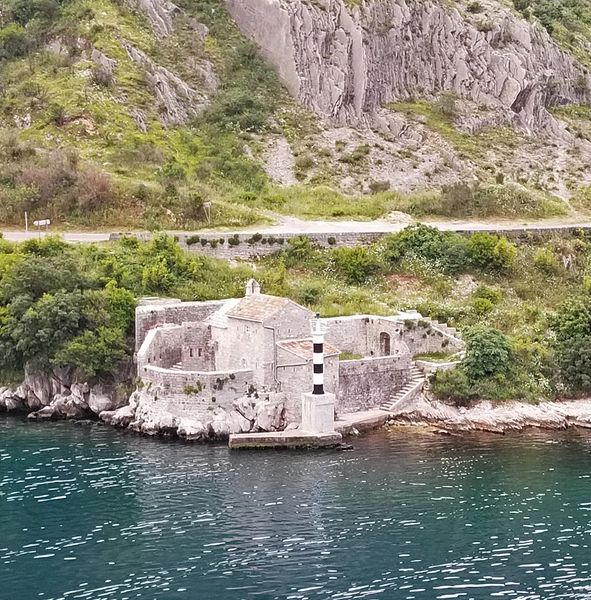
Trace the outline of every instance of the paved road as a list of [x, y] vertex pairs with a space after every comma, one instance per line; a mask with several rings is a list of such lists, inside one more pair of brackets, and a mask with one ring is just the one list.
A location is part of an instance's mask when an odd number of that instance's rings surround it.
[[[375, 233], [398, 232], [408, 225], [410, 221], [389, 221], [385, 220], [371, 221], [307, 221], [290, 217], [282, 217], [280, 222], [274, 225], [256, 226], [234, 231], [223, 231], [231, 234], [235, 233], [256, 232], [263, 234], [303, 234], [324, 233], [324, 234], [353, 232], [358, 233]], [[550, 220], [540, 221], [507, 220], [486, 222], [457, 220], [451, 221], [424, 221], [429, 224], [445, 231], [481, 231], [500, 232], [516, 230], [536, 231], [553, 230], [566, 230], [574, 228], [580, 228], [591, 229], [591, 221], [561, 220]], [[67, 242], [80, 243], [94, 243], [108, 241], [110, 236], [110, 232], [49, 232], [60, 234]], [[22, 241], [46, 236], [45, 232], [38, 233], [34, 231], [19, 231], [9, 230], [3, 232], [4, 238], [11, 241]], [[171, 233], [188, 234], [184, 231], [172, 231]], [[196, 233], [208, 233], [208, 230], [202, 230]]]
[[[94, 243], [108, 241], [111, 233], [73, 232], [50, 232], [50, 234], [56, 234], [61, 236], [65, 240], [69, 242], [88, 243]], [[6, 240], [18, 242], [33, 239], [45, 237], [46, 233], [42, 232], [39, 233], [31, 231], [3, 231], [3, 236]]]

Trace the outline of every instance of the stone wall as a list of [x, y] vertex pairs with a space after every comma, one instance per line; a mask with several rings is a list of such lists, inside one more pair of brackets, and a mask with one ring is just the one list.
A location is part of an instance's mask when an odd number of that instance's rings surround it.
[[167, 324], [173, 324], [180, 325], [184, 322], [191, 322], [202, 321], [215, 311], [223, 306], [224, 300], [220, 301], [196, 302], [181, 302], [155, 306], [153, 305], [138, 306], [136, 310], [135, 320], [136, 342], [136, 352], [140, 348], [149, 330]]
[[146, 336], [137, 354], [138, 373], [142, 373], [143, 369], [149, 366], [158, 366], [164, 368], [169, 368], [181, 361], [182, 354], [183, 334], [183, 328], [179, 325], [167, 327], [163, 327], [156, 329], [150, 330]]
[[368, 356], [369, 352], [367, 342], [367, 327], [369, 320], [369, 316], [361, 315], [331, 318], [322, 319], [322, 324], [327, 328], [326, 341], [342, 351], [363, 356]]
[[232, 401], [254, 391], [253, 382], [253, 374], [251, 370], [220, 371], [214, 372], [173, 370], [150, 365], [144, 366], [140, 374], [143, 385], [148, 391], [157, 393], [163, 397], [186, 396], [193, 402], [225, 407], [231, 406]]
[[[302, 236], [307, 237], [317, 246], [323, 248], [332, 248], [346, 246], [368, 245], [396, 232], [379, 231], [372, 232], [294, 233], [258, 234], [248, 233], [232, 234], [223, 232], [215, 233], [180, 233], [174, 234], [182, 248], [192, 252], [222, 259], [249, 259], [266, 256], [285, 249], [289, 239]], [[577, 235], [581, 232], [591, 232], [591, 226], [559, 227], [543, 226], [535, 227], [506, 229], [493, 227], [454, 229], [455, 233], [466, 235], [482, 232], [503, 236], [521, 242], [550, 239], [555, 236]], [[147, 330], [157, 325], [165, 323], [168, 318], [174, 318], [174, 304], [166, 312], [166, 316], [154, 317], [153, 324], [149, 324], [150, 306], [142, 307], [142, 325], [145, 320], [146, 325], [136, 330], [144, 335]], [[142, 241], [149, 241], [153, 235], [149, 233], [128, 234], [110, 233], [109, 241], [116, 241], [127, 235], [133, 235]], [[224, 301], [201, 303], [204, 310], [214, 311]], [[238, 239], [239, 245], [233, 245], [229, 243], [230, 238]], [[189, 238], [200, 239], [197, 243], [186, 244]], [[181, 319], [168, 322], [178, 323], [195, 319]], [[205, 305], [214, 305], [210, 310]], [[166, 310], [159, 307], [155, 310]]]
[[439, 352], [453, 353], [462, 350], [464, 346], [462, 341], [435, 328], [427, 321], [420, 319], [418, 320], [408, 320], [403, 323], [403, 327], [402, 336], [410, 351], [412, 356], [428, 353]]
[[351, 412], [374, 409], [384, 403], [406, 384], [409, 379], [411, 362], [409, 357], [386, 356], [388, 357], [365, 358], [360, 360], [341, 361], [339, 367], [339, 383], [336, 407], [337, 413]]
[[[394, 356], [401, 355], [407, 355], [410, 349], [406, 343], [404, 332], [404, 325], [399, 319], [388, 317], [370, 317], [368, 321], [367, 330], [367, 344], [370, 356], [379, 356], [390, 355]], [[387, 343], [383, 338], [384, 336], [390, 338]], [[389, 345], [389, 351], [386, 350], [386, 345]]]
[[182, 354], [181, 361], [184, 369], [195, 371], [212, 371], [216, 370], [216, 359], [215, 344], [213, 340], [211, 326], [200, 322], [182, 323]]
[[[284, 250], [288, 243], [289, 239], [302, 236], [307, 237], [317, 246], [321, 248], [331, 248], [345, 246], [367, 245], [380, 239], [385, 234], [380, 232], [362, 233], [345, 233], [275, 234], [261, 234], [245, 233], [239, 234], [213, 233], [206, 233], [193, 235], [187, 234], [176, 234], [181, 247], [190, 251], [221, 259], [248, 259], [265, 256]], [[187, 244], [187, 240], [195, 243]], [[236, 246], [234, 240], [239, 241]], [[199, 241], [195, 242], [198, 236]]]

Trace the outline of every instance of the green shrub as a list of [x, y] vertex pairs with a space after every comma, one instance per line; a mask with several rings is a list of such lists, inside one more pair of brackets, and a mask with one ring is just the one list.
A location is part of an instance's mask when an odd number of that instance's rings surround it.
[[551, 328], [555, 338], [553, 344], [555, 351], [556, 362], [562, 382], [569, 390], [591, 392], [591, 297], [582, 296], [568, 300], [562, 304], [551, 322]]
[[550, 248], [540, 248], [535, 252], [534, 259], [534, 264], [537, 269], [547, 274], [551, 274], [559, 272], [561, 268], [560, 263]]
[[384, 243], [384, 256], [389, 263], [394, 265], [398, 264], [404, 259], [419, 258], [434, 264], [444, 264], [449, 244], [449, 234], [444, 233], [433, 227], [421, 224], [417, 224], [406, 228], [399, 233], [385, 237]]
[[349, 284], [360, 285], [364, 283], [379, 270], [380, 265], [377, 257], [364, 247], [358, 246], [353, 248], [347, 247], [339, 248], [333, 251], [334, 262], [337, 272], [341, 274]]
[[485, 285], [480, 285], [473, 294], [473, 298], [476, 299], [480, 298], [488, 300], [492, 305], [496, 305], [501, 302], [502, 298], [502, 291], [498, 290]]
[[476, 326], [467, 329], [464, 333], [464, 338], [466, 342], [466, 355], [462, 362], [463, 367], [470, 382], [475, 382], [495, 375], [507, 373], [510, 367], [511, 347], [507, 337], [498, 330], [481, 326]]
[[492, 301], [486, 298], [479, 297], [475, 297], [472, 301], [472, 306], [478, 315], [484, 315], [490, 312], [494, 309], [494, 305]]
[[508, 270], [513, 266], [517, 252], [516, 246], [508, 241], [505, 237], [501, 237], [483, 232], [479, 232], [471, 235], [466, 246], [467, 255], [468, 259], [473, 266], [483, 271], [504, 271]]
[[314, 254], [315, 249], [309, 237], [305, 236], [298, 236], [288, 239], [288, 247], [286, 251], [286, 262], [287, 266], [293, 266], [297, 264], [303, 264], [309, 261]]
[[22, 56], [27, 52], [28, 41], [26, 32], [23, 26], [12, 22], [12, 24], [0, 29], [0, 60], [14, 58]]
[[430, 378], [431, 389], [433, 394], [440, 400], [446, 402], [452, 402], [459, 406], [464, 406], [474, 397], [471, 385], [463, 368], [458, 367], [452, 369], [436, 371]]
[[311, 306], [317, 304], [322, 297], [324, 286], [322, 282], [306, 282], [300, 286], [297, 292], [298, 301], [307, 306]]
[[386, 180], [382, 181], [373, 181], [369, 183], [369, 188], [372, 194], [375, 194], [387, 192], [390, 189], [391, 185], [389, 181]]
[[201, 241], [201, 239], [199, 235], [191, 235], [186, 238], [186, 244], [189, 246], [195, 245]]

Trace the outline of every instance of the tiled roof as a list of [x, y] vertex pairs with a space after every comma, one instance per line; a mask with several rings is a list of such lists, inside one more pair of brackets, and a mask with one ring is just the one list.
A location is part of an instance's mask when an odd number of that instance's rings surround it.
[[263, 322], [274, 315], [290, 302], [290, 299], [260, 294], [254, 294], [240, 299], [238, 303], [227, 312], [227, 316], [240, 319]]
[[227, 328], [227, 313], [240, 301], [237, 299], [229, 299], [224, 302], [221, 308], [210, 315], [206, 318], [204, 322], [209, 325], [220, 328]]
[[[298, 340], [283, 340], [278, 342], [277, 345], [281, 348], [306, 360], [311, 360], [313, 356], [313, 343], [311, 339], [302, 339]], [[324, 356], [331, 356], [340, 354], [340, 351], [335, 347], [325, 342], [324, 345]]]

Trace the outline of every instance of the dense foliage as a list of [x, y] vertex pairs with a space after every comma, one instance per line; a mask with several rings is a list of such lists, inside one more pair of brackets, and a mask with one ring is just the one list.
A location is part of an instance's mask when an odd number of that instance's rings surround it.
[[567, 300], [560, 308], [552, 321], [552, 330], [555, 336], [553, 345], [556, 353], [556, 361], [566, 385], [571, 390], [587, 392], [591, 391], [591, 297], [587, 294]]
[[52, 367], [69, 366], [77, 367], [88, 377], [105, 377], [113, 373], [131, 355], [136, 298], [145, 295], [167, 295], [184, 299], [208, 299], [240, 295], [243, 282], [251, 272], [243, 269], [232, 270], [224, 263], [183, 253], [173, 237], [162, 236], [145, 245], [132, 238], [110, 247], [83, 246], [73, 247], [53, 238], [42, 241], [33, 240], [20, 245], [13, 245], [3, 241], [0, 250], [0, 373], [6, 378], [19, 377], [26, 366], [35, 371], [46, 371]]
[[[389, 236], [377, 243], [355, 248], [319, 248], [305, 235], [277, 245], [275, 254], [257, 262], [256, 275], [266, 293], [288, 296], [325, 316], [359, 313], [389, 314], [398, 309], [417, 308], [423, 315], [449, 322], [462, 330], [467, 343], [467, 354], [455, 369], [437, 374], [432, 381], [433, 392], [440, 398], [463, 404], [476, 399], [537, 401], [566, 393], [587, 393], [591, 388], [591, 280], [585, 275], [591, 268], [591, 245], [583, 235], [513, 244], [504, 237], [478, 233], [471, 236], [445, 233], [420, 225]], [[40, 371], [63, 365], [77, 367], [89, 377], [107, 377], [129, 361], [133, 346], [133, 315], [137, 297], [158, 295], [197, 300], [242, 296], [244, 282], [254, 274], [250, 267], [235, 266], [183, 251], [173, 237], [160, 234], [147, 244], [131, 238], [103, 246], [72, 246], [53, 238], [15, 245], [0, 239], [0, 371], [4, 379], [20, 378], [25, 365]], [[255, 233], [252, 238], [262, 242], [263, 236]]]

